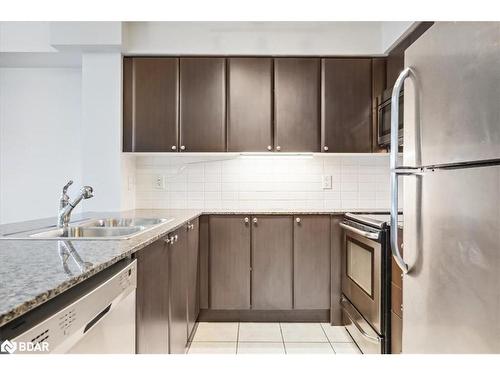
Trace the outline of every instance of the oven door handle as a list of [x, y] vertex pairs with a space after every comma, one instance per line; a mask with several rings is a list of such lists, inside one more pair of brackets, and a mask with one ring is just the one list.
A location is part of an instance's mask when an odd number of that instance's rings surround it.
[[341, 299], [341, 307], [343, 311], [348, 317], [362, 335], [369, 341], [376, 344], [380, 344], [381, 340], [381, 338], [377, 336], [375, 337], [368, 334], [361, 326], [357, 321], [350, 313], [346, 307], [343, 305], [347, 302], [343, 296]]
[[377, 233], [365, 231], [351, 226], [340, 221], [339, 225], [346, 230], [362, 236], [369, 239], [375, 240], [379, 240], [380, 236], [380, 235], [377, 231]]

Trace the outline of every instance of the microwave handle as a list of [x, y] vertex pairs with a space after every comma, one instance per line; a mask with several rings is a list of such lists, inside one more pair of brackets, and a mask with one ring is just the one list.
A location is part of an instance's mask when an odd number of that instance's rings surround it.
[[391, 127], [390, 158], [390, 167], [391, 175], [390, 179], [391, 185], [391, 197], [390, 220], [391, 229], [390, 232], [390, 244], [392, 256], [399, 267], [405, 275], [409, 272], [409, 268], [402, 258], [398, 243], [398, 177], [397, 164], [398, 148], [399, 144], [398, 140], [399, 100], [400, 91], [406, 78], [410, 76], [411, 72], [411, 68], [405, 68], [400, 74], [397, 79], [392, 92], [391, 103]]

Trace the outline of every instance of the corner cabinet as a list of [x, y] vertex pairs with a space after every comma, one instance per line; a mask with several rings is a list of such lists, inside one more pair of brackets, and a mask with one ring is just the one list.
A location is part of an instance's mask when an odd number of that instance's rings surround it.
[[372, 148], [372, 93], [371, 89], [372, 71], [372, 58], [324, 58], [322, 62], [322, 114], [321, 118], [322, 138], [322, 152], [354, 152], [358, 153], [371, 152]]
[[123, 63], [123, 152], [163, 152], [176, 151], [178, 147], [178, 93], [179, 79], [178, 75], [179, 59], [175, 58], [150, 57], [146, 58], [140, 57], [125, 57]]
[[320, 152], [320, 60], [315, 58], [276, 58], [274, 64], [274, 81], [275, 86], [274, 105], [275, 127], [275, 151], [290, 152]]
[[226, 58], [180, 58], [180, 150], [191, 152], [221, 152], [226, 151]]

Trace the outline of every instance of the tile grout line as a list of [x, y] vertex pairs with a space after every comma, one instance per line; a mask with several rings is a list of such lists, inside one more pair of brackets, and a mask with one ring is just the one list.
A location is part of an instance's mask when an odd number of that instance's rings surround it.
[[239, 345], [239, 341], [240, 325], [242, 323], [238, 322], [237, 336], [236, 345], [236, 353], [234, 354], [238, 354]]
[[287, 354], [284, 338], [282, 330], [281, 322], [279, 322], [280, 332], [282, 340], [282, 342], [285, 356]]
[[319, 323], [322, 330], [326, 337], [329, 344], [332, 349], [333, 353], [336, 354], [336, 352], [331, 341], [330, 340], [330, 339], [326, 333], [326, 332], [322, 324], [320, 323]]

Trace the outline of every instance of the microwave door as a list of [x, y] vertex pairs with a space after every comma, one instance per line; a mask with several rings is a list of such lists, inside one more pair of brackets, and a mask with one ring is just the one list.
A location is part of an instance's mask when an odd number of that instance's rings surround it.
[[407, 167], [436, 166], [460, 163], [476, 163], [482, 161], [500, 159], [500, 63], [500, 49], [497, 44], [500, 39], [500, 22], [437, 22], [405, 51], [405, 66], [411, 70], [404, 84], [404, 152], [403, 165]]

